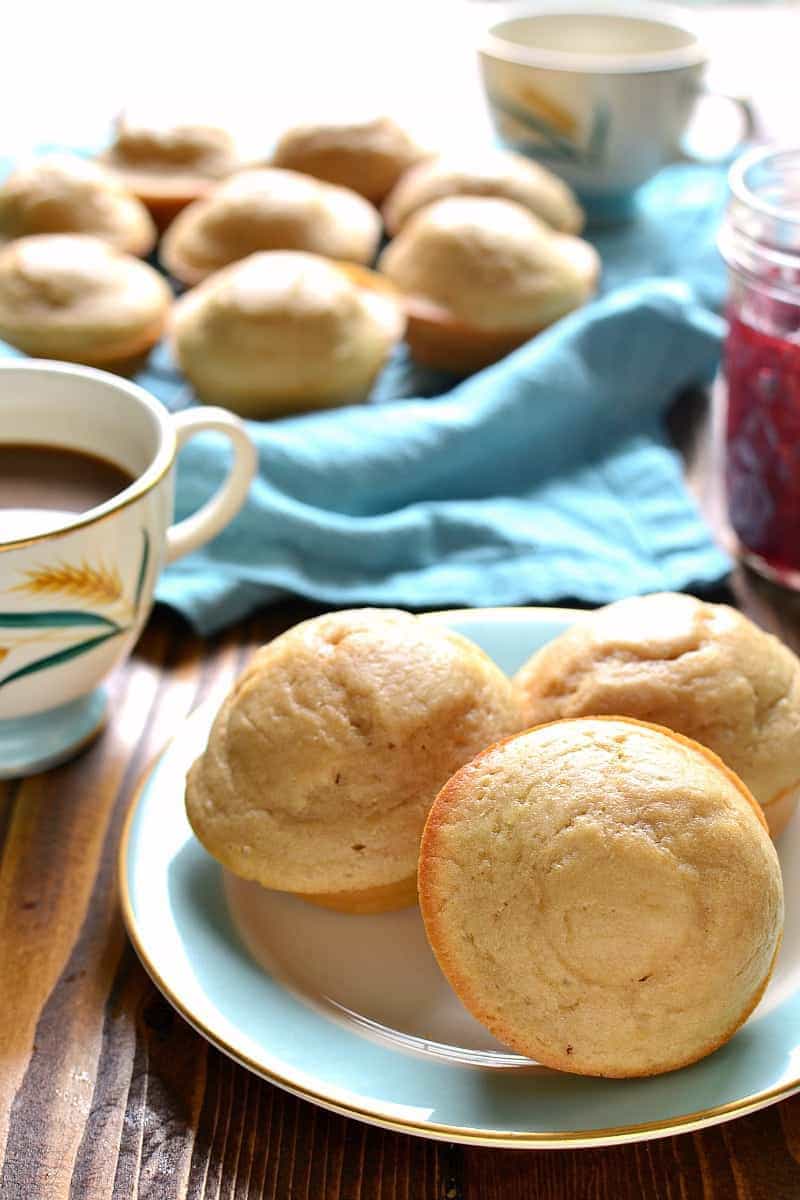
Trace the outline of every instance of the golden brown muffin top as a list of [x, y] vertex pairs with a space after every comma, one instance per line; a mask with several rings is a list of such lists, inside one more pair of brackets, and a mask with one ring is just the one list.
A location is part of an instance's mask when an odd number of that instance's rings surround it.
[[170, 170], [182, 170], [205, 175], [211, 178], [221, 178], [235, 162], [234, 137], [225, 129], [203, 124], [165, 124], [161, 126], [132, 124], [124, 116], [119, 119], [110, 153], [117, 163], [139, 169]]
[[136, 255], [147, 255], [155, 243], [156, 231], [148, 211], [120, 182], [115, 174], [96, 163], [78, 156], [62, 153], [51, 153], [17, 166], [0, 187], [0, 242], [34, 234], [57, 233], [87, 233], [100, 237], [120, 250]]
[[176, 306], [173, 331], [179, 361], [192, 381], [204, 380], [223, 397], [226, 389], [236, 394], [271, 395], [286, 400], [319, 394], [344, 395], [369, 381], [395, 342], [403, 335], [404, 318], [394, 295], [373, 272], [297, 251], [264, 251], [221, 270], [187, 293]]
[[670, 1070], [708, 1053], [732, 1033], [758, 1000], [773, 963], [783, 924], [783, 894], [779, 862], [754, 801], [740, 782], [708, 751], [666, 730], [621, 719], [589, 718], [552, 723], [513, 737], [476, 758], [447, 783], [432, 808], [422, 842], [419, 879], [420, 901], [430, 941], [443, 968], [465, 1005], [502, 1041], [550, 1066], [578, 1073], [627, 1076]]
[[540, 650], [518, 673], [514, 682], [529, 723], [593, 714], [628, 715], [668, 726], [708, 746], [739, 775], [758, 801], [767, 808], [783, 791], [800, 783], [797, 748], [800, 743], [800, 662], [788, 648], [735, 609], [675, 593], [660, 593], [623, 600], [594, 612]]
[[412, 214], [428, 204], [451, 195], [478, 195], [514, 200], [559, 232], [575, 234], [583, 228], [585, 216], [574, 194], [567, 184], [547, 168], [524, 156], [502, 149], [482, 149], [477, 151], [438, 155], [415, 165], [402, 175], [385, 202], [383, 212], [388, 232], [396, 234]]
[[234, 137], [228, 130], [208, 124], [149, 118], [142, 120], [123, 113], [116, 121], [112, 143], [101, 157], [102, 161], [119, 172], [123, 179], [136, 194], [146, 199], [198, 194], [212, 183], [229, 175], [242, 164]]
[[600, 264], [594, 248], [580, 239], [556, 233], [526, 209], [513, 201], [486, 197], [452, 196], [436, 201], [415, 213], [381, 255], [379, 267], [405, 294], [431, 302], [457, 320], [485, 329], [507, 330], [543, 327], [580, 304], [594, 291]]
[[352, 891], [399, 882], [415, 874], [419, 841], [425, 817], [437, 791], [453, 771], [485, 745], [519, 726], [508, 680], [476, 645], [436, 624], [400, 611], [362, 609], [329, 614], [302, 623], [263, 648], [236, 684], [217, 717], [206, 750], [188, 775], [187, 811], [194, 830], [207, 849], [234, 872], [272, 888], [307, 893]]
[[280, 137], [272, 156], [272, 164], [304, 172], [331, 183], [352, 188], [374, 203], [380, 203], [404, 171], [424, 157], [425, 152], [410, 135], [388, 116], [371, 116], [358, 120], [309, 122], [292, 127]]
[[63, 353], [73, 346], [77, 354], [83, 349], [114, 352], [155, 324], [162, 324], [171, 300], [169, 288], [157, 271], [135, 258], [119, 251], [97, 237], [78, 234], [52, 234], [21, 238], [7, 244], [0, 252], [0, 336], [31, 353], [42, 353], [41, 340], [56, 336], [63, 339]]
[[161, 257], [174, 276], [192, 285], [212, 272], [259, 250], [303, 250], [333, 258], [368, 263], [373, 259], [380, 235], [380, 218], [374, 207], [356, 193], [292, 171], [273, 167], [243, 171], [216, 186], [208, 196], [191, 204], [171, 224], [162, 242]]

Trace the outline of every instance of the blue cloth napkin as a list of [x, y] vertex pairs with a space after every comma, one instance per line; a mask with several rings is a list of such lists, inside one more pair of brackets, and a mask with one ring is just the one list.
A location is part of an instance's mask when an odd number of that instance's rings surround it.
[[649, 277], [679, 277], [691, 285], [700, 301], [714, 309], [722, 307], [726, 289], [726, 273], [716, 242], [727, 198], [727, 164], [707, 165], [683, 163], [665, 168], [640, 190], [635, 219], [625, 224], [586, 234], [600, 252], [603, 264], [602, 290], [606, 292]]
[[[260, 472], [244, 510], [218, 539], [164, 571], [155, 594], [206, 635], [289, 593], [336, 605], [387, 604], [410, 608], [570, 601], [601, 603], [639, 592], [716, 585], [729, 569], [729, 559], [715, 546], [683, 482], [681, 463], [663, 431], [662, 417], [670, 402], [686, 387], [710, 381], [718, 361], [724, 323], [711, 311], [721, 303], [725, 278], [714, 246], [726, 181], [720, 168], [681, 165], [666, 169], [640, 192], [637, 220], [593, 236], [603, 260], [604, 296], [466, 382], [440, 372], [421, 372], [399, 351], [377, 384], [371, 404], [248, 426], [259, 450]], [[210, 434], [191, 441], [180, 453], [175, 514], [183, 517], [200, 505], [225, 475], [227, 454], [219, 439]], [[174, 411], [194, 400], [162, 345], [138, 380]]]
[[[662, 433], [660, 418], [673, 396], [689, 385], [710, 379], [717, 360], [722, 324], [680, 282], [651, 282], [611, 294], [437, 399], [396, 401], [249, 426], [259, 448], [260, 471], [243, 514], [206, 549], [173, 565], [162, 577], [156, 596], [185, 614], [205, 634], [286, 593], [295, 593], [331, 604], [388, 604], [406, 607], [509, 604], [570, 598], [599, 604], [632, 593], [715, 583], [728, 571], [728, 560], [714, 545], [684, 485], [679, 458]], [[220, 446], [209, 437], [195, 440], [182, 452], [178, 478], [178, 516], [193, 511], [225, 473]]]

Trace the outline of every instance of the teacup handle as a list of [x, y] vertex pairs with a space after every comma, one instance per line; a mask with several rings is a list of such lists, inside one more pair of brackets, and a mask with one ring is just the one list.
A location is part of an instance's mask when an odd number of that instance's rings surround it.
[[751, 100], [745, 96], [728, 94], [701, 84], [693, 89], [697, 101], [705, 97], [720, 100], [738, 110], [742, 121], [742, 131], [737, 141], [725, 147], [715, 157], [695, 155], [682, 140], [678, 148], [679, 156], [689, 161], [696, 161], [709, 163], [722, 162], [755, 136], [758, 124], [754, 107]]
[[232, 414], [222, 408], [206, 407], [201, 410], [189, 410], [172, 415], [178, 450], [192, 437], [201, 432], [214, 431], [224, 434], [230, 441], [233, 451], [233, 459], [228, 475], [215, 494], [197, 511], [169, 528], [166, 535], [166, 562], [171, 562], [206, 543], [224, 528], [238, 512], [244, 503], [258, 463], [257, 451], [242, 422]]

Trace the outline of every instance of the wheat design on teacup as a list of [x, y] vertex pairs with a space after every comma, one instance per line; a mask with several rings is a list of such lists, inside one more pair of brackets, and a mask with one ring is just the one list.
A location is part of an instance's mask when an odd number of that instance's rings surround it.
[[516, 149], [555, 161], [590, 164], [602, 163], [606, 158], [610, 139], [611, 115], [607, 105], [599, 102], [592, 110], [590, 126], [585, 144], [578, 144], [578, 122], [572, 113], [529, 85], [515, 93], [491, 91], [490, 99], [497, 112], [501, 113], [507, 139]]
[[34, 644], [61, 643], [61, 648], [28, 662], [0, 677], [0, 688], [24, 676], [47, 669], [81, 655], [130, 630], [136, 621], [150, 560], [150, 543], [147, 531], [142, 529], [142, 550], [132, 598], [126, 599], [123, 581], [118, 567], [102, 563], [93, 565], [84, 560], [78, 565], [60, 562], [46, 566], [36, 566], [23, 572], [21, 581], [8, 589], [7, 593], [23, 593], [30, 596], [57, 596], [91, 606], [19, 612], [0, 612], [0, 665], [15, 651]]
[[118, 568], [92, 567], [84, 561], [81, 566], [76, 567], [61, 563], [55, 566], [37, 568], [25, 572], [25, 581], [7, 590], [11, 592], [25, 592], [31, 594], [49, 594], [58, 593], [92, 603], [111, 604], [120, 599], [124, 590]]

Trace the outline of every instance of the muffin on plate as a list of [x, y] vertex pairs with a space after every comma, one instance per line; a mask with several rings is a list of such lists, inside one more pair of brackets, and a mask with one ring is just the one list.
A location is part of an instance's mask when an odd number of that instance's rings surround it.
[[755, 1008], [772, 973], [784, 926], [781, 869], [759, 808], [742, 783], [711, 751], [669, 730], [621, 718], [581, 718], [537, 727], [484, 751], [449, 780], [432, 806], [422, 839], [419, 864], [419, 899], [429, 941], [442, 969], [466, 1008], [505, 1044], [547, 1066], [567, 1072], [612, 1077], [647, 1076], [679, 1068], [706, 1056], [730, 1038]]
[[391, 117], [379, 116], [350, 122], [323, 121], [298, 125], [288, 130], [280, 138], [271, 157], [273, 165], [292, 169], [356, 191], [374, 204], [380, 204], [404, 171], [425, 156], [425, 151]]
[[366, 609], [327, 614], [300, 624], [261, 649], [235, 685], [216, 718], [206, 749], [188, 773], [186, 809], [194, 832], [211, 854], [236, 874], [271, 889], [295, 893], [324, 906], [355, 913], [386, 911], [415, 903], [418, 844], [428, 809], [443, 782], [478, 750], [520, 726], [509, 680], [473, 642], [432, 622], [399, 611]]
[[374, 260], [382, 227], [377, 210], [357, 193], [286, 169], [262, 168], [242, 172], [219, 184], [208, 196], [189, 205], [168, 228], [160, 248], [161, 261], [175, 278], [191, 287], [215, 271], [254, 252], [265, 250], [303, 250], [332, 258], [367, 264]]
[[69, 361], [123, 371], [137, 365], [164, 333], [172, 296], [164, 279], [152, 267], [93, 236], [78, 234], [43, 234], [17, 239], [0, 250], [0, 337], [29, 355]]
[[208, 191], [217, 182], [240, 167], [240, 158], [233, 135], [225, 129], [208, 124], [153, 119], [139, 120], [123, 113], [116, 121], [113, 142], [101, 156], [102, 161], [117, 172], [124, 183], [149, 209], [159, 229], [163, 229], [182, 208]]
[[374, 271], [297, 251], [267, 251], [254, 254], [216, 273], [182, 297], [175, 307], [172, 334], [178, 364], [202, 400], [223, 405], [246, 417], [270, 417], [284, 413], [364, 401], [394, 345], [403, 337], [404, 319], [395, 291]]
[[119, 250], [138, 256], [146, 256], [155, 245], [156, 231], [150, 215], [140, 201], [125, 188], [114, 173], [87, 159], [64, 153], [50, 153], [17, 166], [0, 186], [0, 243], [28, 235], [50, 233], [83, 233], [98, 236]]
[[595, 292], [600, 264], [594, 248], [577, 237], [557, 233], [515, 201], [485, 197], [452, 196], [436, 201], [414, 214], [380, 256], [379, 268], [404, 295], [408, 322], [407, 340], [413, 357], [422, 364], [468, 373], [496, 361], [569, 312], [579, 307]]
[[520, 670], [513, 681], [528, 725], [561, 718], [600, 714], [625, 715], [667, 726], [709, 747], [740, 777], [763, 809], [772, 837], [781, 834], [800, 800], [800, 661], [786, 646], [731, 607], [703, 602], [684, 594], [660, 593], [627, 599], [593, 612], [537, 652]]
[[382, 206], [386, 230], [392, 235], [398, 233], [410, 216], [428, 204], [451, 195], [479, 195], [512, 200], [522, 205], [558, 232], [573, 234], [581, 232], [585, 221], [585, 215], [570, 187], [546, 167], [522, 155], [507, 150], [486, 148], [467, 154], [440, 154], [415, 165], [402, 175]]

